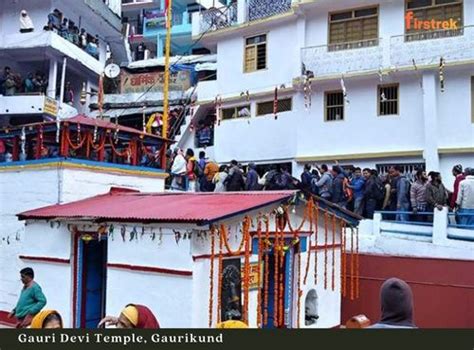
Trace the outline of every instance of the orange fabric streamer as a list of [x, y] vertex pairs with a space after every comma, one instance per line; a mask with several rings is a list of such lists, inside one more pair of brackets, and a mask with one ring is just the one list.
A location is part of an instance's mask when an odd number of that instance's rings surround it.
[[218, 323], [222, 321], [221, 314], [222, 291], [222, 283], [223, 261], [223, 243], [222, 232], [220, 232], [219, 237], [219, 247], [218, 274], [218, 303], [217, 310], [218, 314], [217, 317], [217, 321]]

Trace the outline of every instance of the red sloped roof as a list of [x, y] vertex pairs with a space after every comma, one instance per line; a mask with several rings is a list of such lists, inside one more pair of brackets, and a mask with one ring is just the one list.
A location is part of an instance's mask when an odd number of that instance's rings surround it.
[[191, 193], [143, 193], [121, 189], [112, 189], [109, 193], [70, 203], [59, 205], [54, 205], [28, 211], [18, 214], [19, 219], [42, 219], [61, 218], [78, 219], [89, 218], [93, 220], [109, 220], [139, 222], [198, 222], [203, 223], [216, 221], [275, 203], [281, 202], [290, 198], [294, 195], [296, 191], [266, 192]]

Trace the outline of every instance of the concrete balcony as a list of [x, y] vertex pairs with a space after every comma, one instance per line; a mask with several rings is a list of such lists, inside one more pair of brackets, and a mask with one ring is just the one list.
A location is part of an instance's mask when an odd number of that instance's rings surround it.
[[301, 53], [302, 57], [302, 61], [307, 71], [312, 71], [315, 77], [339, 75], [378, 70], [383, 64], [383, 49], [380, 38], [372, 40], [349, 43], [325, 45], [303, 48]]
[[474, 26], [468, 26], [455, 30], [446, 30], [423, 32], [412, 34], [393, 36], [390, 41], [390, 60], [391, 66], [399, 67], [412, 66], [414, 59], [417, 66], [426, 65], [439, 64], [441, 57], [448, 62], [457, 61], [466, 61], [474, 59]]
[[413, 67], [413, 62], [418, 67], [438, 65], [441, 57], [448, 63], [474, 60], [474, 26], [467, 26], [456, 30], [429, 31], [410, 34], [399, 35], [388, 38], [354, 42], [308, 47], [302, 49], [301, 58], [306, 70], [312, 72], [316, 78], [329, 78], [342, 75], [365, 74], [370, 74], [385, 70], [392, 70], [402, 68]]
[[200, 81], [197, 86], [196, 91], [198, 98], [199, 101], [213, 101], [218, 94], [219, 94], [218, 89], [217, 80], [212, 80], [210, 81]]
[[235, 3], [230, 6], [224, 6], [217, 8], [211, 8], [205, 11], [193, 13], [192, 24], [192, 32], [193, 36], [197, 36], [209, 32], [231, 27], [238, 24], [237, 11], [237, 3]]
[[36, 49], [41, 48], [47, 48], [55, 50], [61, 57], [66, 56], [80, 63], [91, 71], [99, 75], [103, 72], [105, 57], [101, 57], [102, 62], [93, 57], [77, 46], [53, 32], [49, 31], [37, 31], [29, 33], [8, 34], [0, 38], [0, 50], [24, 50], [25, 55], [37, 55]]
[[0, 95], [0, 116], [14, 116], [23, 115], [27, 116], [38, 115], [43, 115], [51, 117], [57, 116], [61, 119], [69, 118], [78, 114], [78, 111], [73, 107], [65, 103], [59, 104], [59, 102], [44, 95], [24, 95], [4, 96]]

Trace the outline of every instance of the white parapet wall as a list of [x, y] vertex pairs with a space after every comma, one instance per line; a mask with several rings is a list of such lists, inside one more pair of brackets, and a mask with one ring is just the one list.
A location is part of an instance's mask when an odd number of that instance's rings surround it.
[[0, 163], [0, 187], [1, 191], [0, 218], [2, 225], [0, 236], [0, 311], [10, 311], [17, 300], [21, 287], [18, 273], [21, 268], [31, 265], [30, 261], [20, 260], [19, 256], [24, 249], [25, 229], [24, 222], [18, 221], [16, 214], [25, 211], [59, 203], [64, 203], [82, 199], [96, 195], [107, 193], [111, 187], [125, 187], [146, 192], [159, 192], [164, 190], [165, 173], [152, 169], [78, 160], [50, 159], [46, 160], [6, 163]]

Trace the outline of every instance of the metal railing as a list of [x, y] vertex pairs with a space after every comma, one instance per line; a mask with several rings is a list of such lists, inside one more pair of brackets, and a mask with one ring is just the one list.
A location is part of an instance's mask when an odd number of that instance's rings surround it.
[[287, 12], [291, 9], [292, 0], [248, 0], [248, 21], [253, 21], [269, 17]]
[[237, 3], [234, 3], [228, 6], [224, 6], [217, 8], [211, 8], [207, 10], [200, 13], [199, 30], [201, 34], [209, 31], [213, 31], [229, 27], [237, 24]]
[[320, 76], [331, 75], [354, 72], [379, 70], [383, 63], [383, 47], [380, 45], [383, 40], [379, 38], [372, 40], [333, 44], [308, 47], [303, 48], [301, 54], [303, 63], [308, 71], [312, 71], [315, 76]]

